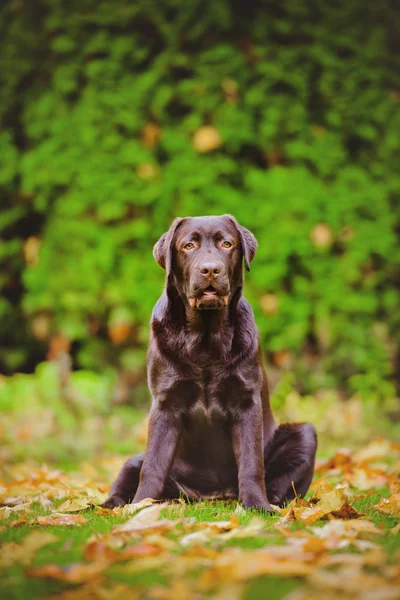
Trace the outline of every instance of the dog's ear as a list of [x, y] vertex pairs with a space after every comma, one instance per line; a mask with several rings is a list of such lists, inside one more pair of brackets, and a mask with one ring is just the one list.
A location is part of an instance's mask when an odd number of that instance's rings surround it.
[[250, 263], [253, 259], [256, 253], [258, 245], [257, 241], [253, 233], [243, 226], [239, 225], [238, 229], [239, 235], [241, 242], [245, 265], [247, 271], [250, 271]]
[[176, 218], [171, 225], [170, 229], [165, 233], [159, 239], [154, 246], [153, 251], [153, 255], [158, 264], [167, 271], [167, 275], [171, 270], [172, 266], [173, 246], [176, 232], [178, 227], [185, 219], [181, 218]]
[[241, 244], [242, 250], [245, 266], [247, 271], [250, 271], [250, 264], [254, 257], [258, 246], [257, 240], [251, 231], [244, 227], [240, 225], [234, 217], [230, 215], [227, 215], [234, 224], [237, 230]]

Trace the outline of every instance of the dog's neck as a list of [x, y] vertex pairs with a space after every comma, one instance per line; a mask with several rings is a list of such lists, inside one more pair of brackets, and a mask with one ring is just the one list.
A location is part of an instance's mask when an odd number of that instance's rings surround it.
[[224, 357], [231, 352], [235, 331], [235, 322], [237, 307], [242, 295], [242, 286], [238, 285], [233, 293], [228, 306], [218, 310], [200, 310], [193, 308], [181, 298], [176, 288], [172, 287], [167, 288], [167, 292], [169, 311], [174, 322], [180, 326], [180, 331], [187, 353], [195, 356], [200, 362]]

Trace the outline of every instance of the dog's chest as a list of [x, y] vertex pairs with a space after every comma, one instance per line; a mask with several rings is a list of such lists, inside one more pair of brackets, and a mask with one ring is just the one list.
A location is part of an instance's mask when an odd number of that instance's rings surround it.
[[184, 414], [206, 413], [210, 415], [218, 412], [225, 415], [233, 411], [247, 408], [255, 399], [259, 398], [262, 379], [262, 373], [260, 365], [252, 361], [239, 365], [209, 365], [205, 368], [195, 364], [178, 370], [172, 365], [159, 366], [151, 371], [149, 381], [154, 400], [175, 412], [179, 410]]
[[203, 413], [207, 418], [211, 418], [218, 413], [223, 414], [228, 413], [231, 409], [250, 401], [254, 394], [254, 385], [239, 374], [235, 374], [227, 375], [220, 370], [212, 370], [204, 372], [199, 376], [194, 379], [194, 394], [192, 398], [187, 398], [187, 409], [192, 413]]

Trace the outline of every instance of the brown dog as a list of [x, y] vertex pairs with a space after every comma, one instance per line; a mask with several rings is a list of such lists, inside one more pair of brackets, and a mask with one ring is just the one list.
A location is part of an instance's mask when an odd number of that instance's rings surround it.
[[217, 498], [240, 498], [245, 507], [272, 511], [270, 503], [282, 504], [294, 497], [294, 488], [301, 496], [306, 493], [313, 475], [317, 442], [314, 428], [310, 423], [276, 425], [270, 407], [266, 375], [262, 363], [258, 332], [250, 305], [242, 296], [243, 278], [243, 260], [248, 271], [257, 247], [256, 238], [230, 215], [223, 216], [178, 218], [154, 246], [154, 257], [166, 271], [166, 289], [154, 308], [151, 323], [151, 338], [148, 351], [148, 380], [153, 399], [150, 415], [147, 451], [125, 462], [104, 506], [113, 507], [132, 501], [137, 502], [147, 497], [172, 499], [184, 495], [192, 499]]

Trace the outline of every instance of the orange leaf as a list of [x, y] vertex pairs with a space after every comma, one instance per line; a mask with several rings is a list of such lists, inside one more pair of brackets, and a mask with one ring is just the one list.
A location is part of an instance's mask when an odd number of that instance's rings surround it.
[[99, 582], [104, 580], [102, 573], [104, 569], [104, 564], [101, 562], [97, 562], [86, 565], [78, 563], [62, 567], [57, 565], [51, 564], [40, 567], [30, 568], [26, 570], [27, 575], [33, 577], [48, 578], [63, 581], [70, 583], [77, 584], [93, 581]]
[[53, 513], [46, 516], [39, 516], [34, 519], [31, 523], [37, 523], [40, 525], [51, 526], [55, 525], [60, 526], [65, 526], [80, 525], [86, 522], [86, 520], [83, 515], [77, 514], [67, 514]]

